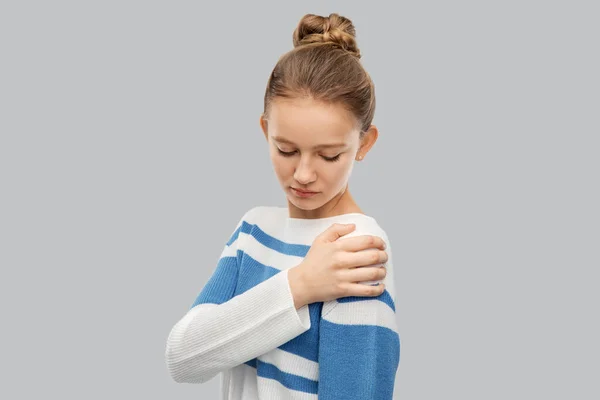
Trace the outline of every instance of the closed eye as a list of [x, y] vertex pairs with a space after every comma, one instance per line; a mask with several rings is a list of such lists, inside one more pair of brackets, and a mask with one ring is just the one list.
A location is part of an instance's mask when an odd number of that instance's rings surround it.
[[338, 161], [340, 157], [341, 153], [333, 157], [328, 157], [322, 156], [326, 161], [333, 162]]
[[282, 155], [288, 157], [293, 155], [296, 151], [290, 152], [285, 152], [278, 148], [278, 152]]
[[[337, 155], [332, 157], [321, 156], [323, 159], [329, 162], [333, 162], [338, 161], [341, 155], [341, 153]], [[296, 150], [291, 152], [285, 152], [278, 148], [277, 147], [278, 152], [282, 155], [286, 157], [290, 157], [294, 155], [296, 152]]]

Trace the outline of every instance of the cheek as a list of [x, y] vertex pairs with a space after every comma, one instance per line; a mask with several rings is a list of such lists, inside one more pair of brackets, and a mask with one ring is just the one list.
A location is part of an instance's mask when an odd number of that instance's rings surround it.
[[340, 161], [338, 164], [334, 163], [334, 165], [326, 168], [322, 175], [324, 179], [331, 184], [337, 186], [342, 186], [346, 184], [347, 179], [350, 175], [352, 170], [353, 164], [351, 159], [350, 162], [346, 161]]
[[275, 172], [278, 177], [285, 177], [291, 173], [293, 174], [293, 167], [291, 162], [282, 157], [274, 151], [271, 151], [271, 161]]

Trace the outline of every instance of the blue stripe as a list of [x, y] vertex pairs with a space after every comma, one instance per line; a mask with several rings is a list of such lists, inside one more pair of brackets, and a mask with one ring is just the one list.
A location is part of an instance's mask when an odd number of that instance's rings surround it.
[[214, 304], [221, 304], [232, 298], [234, 294], [238, 278], [237, 257], [221, 257], [213, 274], [203, 288], [190, 308], [193, 308], [199, 304], [211, 303]]
[[239, 262], [239, 270], [238, 285], [235, 291], [236, 296], [243, 293], [279, 273], [282, 271], [274, 267], [264, 265], [241, 250], [237, 250], [237, 258]]
[[258, 242], [271, 249], [283, 254], [302, 257], [305, 257], [310, 247], [310, 246], [299, 244], [293, 244], [284, 242], [266, 233], [256, 224], [250, 224], [244, 221], [240, 227], [241, 231], [254, 237]]
[[255, 358], [253, 359], [248, 361], [243, 364], [245, 364], [252, 367], [256, 369], [257, 367], [257, 359]]
[[387, 400], [392, 399], [396, 373], [400, 357], [400, 339], [398, 333], [388, 328], [374, 325], [349, 325], [333, 323], [323, 319], [320, 324], [319, 381], [319, 400], [344, 399], [383, 399]]
[[277, 348], [314, 362], [318, 362], [318, 358], [319, 326], [319, 322], [321, 318], [322, 302], [308, 304], [311, 328], [287, 342]]
[[257, 375], [262, 377], [276, 380], [289, 389], [313, 394], [317, 394], [318, 390], [318, 382], [304, 377], [282, 371], [274, 365], [257, 359], [258, 368], [257, 366]]
[[242, 225], [240, 225], [234, 232], [228, 241], [227, 241], [226, 245], [229, 246], [236, 240], [237, 240], [238, 237], [242, 227]]
[[314, 394], [318, 394], [318, 381], [313, 380], [293, 374], [282, 371], [274, 365], [255, 358], [244, 363], [244, 364], [257, 369], [257, 376], [259, 376], [276, 380], [289, 389]]
[[370, 296], [365, 297], [361, 296], [352, 296], [340, 298], [337, 299], [337, 302], [342, 303], [354, 302], [357, 301], [372, 300], [372, 299], [381, 301], [388, 305], [395, 313], [396, 310], [395, 305], [391, 296], [387, 289], [384, 289], [384, 292], [378, 296]]

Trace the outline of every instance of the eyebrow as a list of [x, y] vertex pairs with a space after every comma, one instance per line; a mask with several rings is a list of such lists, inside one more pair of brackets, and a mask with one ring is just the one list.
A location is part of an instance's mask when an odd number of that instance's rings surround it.
[[[342, 147], [346, 145], [345, 143], [333, 143], [329, 144], [323, 144], [315, 146], [314, 145], [314, 149], [323, 148], [327, 148]], [[293, 145], [296, 145], [291, 141], [282, 137], [276, 136], [271, 137], [276, 141]]]

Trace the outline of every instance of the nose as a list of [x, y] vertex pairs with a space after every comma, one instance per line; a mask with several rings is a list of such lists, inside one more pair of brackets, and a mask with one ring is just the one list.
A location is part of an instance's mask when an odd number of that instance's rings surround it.
[[316, 173], [310, 164], [310, 161], [308, 157], [301, 157], [300, 161], [296, 167], [294, 174], [294, 178], [299, 184], [305, 185], [310, 183], [316, 180]]

